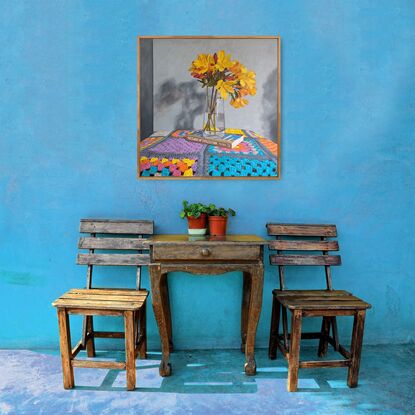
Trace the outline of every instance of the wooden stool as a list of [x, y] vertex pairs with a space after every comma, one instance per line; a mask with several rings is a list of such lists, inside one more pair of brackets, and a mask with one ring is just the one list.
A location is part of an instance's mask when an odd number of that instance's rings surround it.
[[[271, 265], [277, 265], [279, 269], [280, 290], [273, 290], [273, 302], [270, 333], [269, 350], [269, 357], [275, 360], [278, 347], [288, 362], [288, 391], [296, 391], [298, 382], [298, 368], [339, 367], [348, 367], [348, 377], [347, 382], [349, 387], [356, 387], [358, 383], [358, 375], [359, 371], [366, 309], [371, 308], [369, 304], [346, 291], [333, 290], [332, 285], [330, 265], [341, 265], [341, 258], [337, 255], [328, 255], [328, 251], [335, 251], [339, 249], [337, 241], [325, 239], [337, 236], [337, 231], [335, 225], [307, 225], [267, 224], [268, 234], [279, 238], [269, 244], [269, 250], [277, 250], [277, 254], [270, 255]], [[285, 290], [284, 266], [294, 266], [324, 266], [326, 277], [327, 290]], [[329, 342], [345, 359], [339, 360], [313, 361], [300, 361], [300, 339], [315, 339], [319, 339], [318, 356], [322, 357], [326, 355]], [[350, 351], [339, 345], [336, 316], [354, 316], [354, 321], [351, 345]], [[302, 317], [322, 317], [322, 327], [320, 332], [314, 333], [302, 333]], [[288, 331], [287, 309], [292, 313], [290, 335]], [[281, 251], [302, 251], [303, 255], [281, 254]], [[309, 255], [308, 251], [322, 251], [324, 255]], [[278, 334], [281, 314], [283, 331], [282, 335]], [[309, 238], [318, 236], [319, 240], [313, 240]], [[294, 237], [302, 237], [302, 240], [295, 240]], [[291, 239], [281, 239], [284, 235]], [[333, 336], [329, 336], [331, 327]]]
[[[58, 316], [63, 375], [64, 389], [70, 389], [74, 387], [74, 367], [87, 368], [98, 368], [126, 370], [127, 384], [127, 390], [134, 390], [136, 382], [136, 372], [135, 361], [139, 353], [141, 358], [146, 358], [146, 335], [145, 330], [146, 308], [146, 300], [149, 293], [145, 290], [99, 289], [72, 289], [53, 302], [53, 306], [57, 307]], [[79, 359], [75, 359], [76, 355], [82, 350], [82, 338], [72, 350], [69, 318], [69, 314], [80, 314], [86, 316], [100, 315], [105, 316], [124, 316], [125, 333], [113, 332], [100, 332], [101, 337], [125, 338], [125, 362], [115, 362]], [[138, 334], [137, 324], [141, 324], [141, 334]]]
[[[154, 226], [153, 221], [131, 220], [81, 219], [80, 233], [89, 233], [90, 237], [80, 237], [78, 245], [79, 249], [87, 249], [89, 253], [79, 253], [77, 259], [77, 264], [87, 265], [86, 289], [72, 289], [51, 304], [57, 308], [59, 325], [60, 343], [63, 372], [63, 382], [66, 389], [74, 387], [73, 367], [82, 367], [126, 369], [127, 373], [127, 390], [135, 389], [135, 360], [138, 354], [142, 359], [146, 358], [146, 300], [149, 292], [141, 289], [141, 267], [150, 264], [150, 258], [148, 241], [142, 236], [153, 234]], [[92, 274], [94, 266], [136, 266], [136, 289], [100, 288], [92, 288]], [[125, 338], [126, 362], [110, 362], [74, 359], [81, 350], [86, 350], [88, 357], [95, 357], [95, 338]], [[95, 331], [93, 325], [93, 319], [94, 315], [115, 316], [123, 316], [125, 332]], [[72, 349], [69, 321], [69, 314], [80, 314], [84, 316], [81, 340]]]

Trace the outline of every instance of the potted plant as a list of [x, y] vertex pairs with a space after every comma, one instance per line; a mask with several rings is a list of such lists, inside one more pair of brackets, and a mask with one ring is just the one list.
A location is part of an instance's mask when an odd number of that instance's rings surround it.
[[206, 205], [199, 203], [195, 203], [191, 204], [187, 201], [183, 201], [183, 209], [180, 213], [180, 218], [187, 218], [188, 222], [188, 231], [189, 235], [205, 235], [207, 230], [207, 216], [208, 208]]
[[225, 236], [226, 234], [227, 222], [228, 216], [235, 216], [236, 212], [231, 208], [227, 209], [221, 207], [217, 207], [213, 204], [208, 206], [209, 230], [210, 235], [215, 236]]

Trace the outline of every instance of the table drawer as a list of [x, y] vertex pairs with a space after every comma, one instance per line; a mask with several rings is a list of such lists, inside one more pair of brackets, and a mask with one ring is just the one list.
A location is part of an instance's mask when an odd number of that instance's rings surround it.
[[220, 246], [210, 245], [204, 245], [160, 246], [153, 246], [152, 257], [154, 261], [163, 260], [204, 260], [208, 261], [221, 260], [255, 260], [260, 259], [260, 246], [228, 246], [224, 245]]

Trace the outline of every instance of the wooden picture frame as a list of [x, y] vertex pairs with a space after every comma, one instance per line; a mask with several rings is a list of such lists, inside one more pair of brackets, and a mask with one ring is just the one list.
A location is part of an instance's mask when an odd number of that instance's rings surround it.
[[[279, 180], [281, 175], [281, 36], [137, 36], [137, 179], [200, 179]], [[232, 121], [225, 132], [227, 138], [231, 140], [239, 134], [244, 137], [243, 142], [234, 148], [224, 148], [221, 144], [211, 145], [204, 143], [196, 143], [189, 139], [190, 132], [196, 134], [200, 131], [196, 127], [206, 126], [205, 121], [201, 122], [201, 100], [198, 88], [202, 89], [188, 71], [188, 67], [192, 64], [192, 59], [187, 59], [193, 49], [213, 56], [213, 50], [238, 50], [239, 45], [244, 52], [240, 53], [249, 63], [255, 61], [255, 73], [269, 73], [267, 77], [263, 76], [258, 85], [258, 76], [256, 77], [257, 94], [248, 97], [250, 102], [240, 113], [245, 113], [244, 118], [228, 105], [225, 115]], [[253, 120], [257, 126], [267, 125], [268, 130], [274, 132], [269, 139], [261, 131], [257, 133], [249, 128], [249, 125], [233, 125], [232, 118], [236, 120]], [[255, 112], [251, 118], [247, 109], [256, 100]], [[266, 57], [251, 56], [261, 50], [273, 53], [263, 53]], [[175, 149], [181, 143], [185, 143], [186, 151]], [[179, 71], [182, 82], [175, 81], [175, 76]], [[177, 110], [181, 104], [182, 108], [178, 115]], [[198, 58], [197, 54], [193, 53], [193, 59]], [[229, 102], [233, 99], [229, 93]], [[193, 118], [189, 120], [189, 113]], [[192, 108], [191, 112], [185, 109]]]

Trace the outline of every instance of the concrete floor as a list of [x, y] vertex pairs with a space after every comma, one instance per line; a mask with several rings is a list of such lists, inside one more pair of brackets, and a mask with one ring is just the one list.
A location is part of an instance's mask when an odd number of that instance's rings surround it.
[[[62, 386], [60, 358], [57, 352], [44, 352], [20, 350], [0, 350], [0, 414], [92, 414], [193, 414], [305, 414], [309, 415], [320, 414], [415, 414], [415, 345], [398, 346], [364, 346], [359, 388], [353, 389], [346, 388], [346, 368], [300, 370], [299, 392], [290, 394], [286, 390], [287, 367], [284, 359], [270, 361], [265, 350], [258, 350], [257, 355], [258, 375], [249, 378], [243, 374], [243, 356], [237, 350], [183, 351], [172, 354], [173, 374], [170, 378], [161, 378], [158, 374], [159, 353], [150, 353], [147, 360], [137, 360], [137, 390], [132, 392], [125, 391], [125, 372], [112, 370], [88, 369], [75, 369], [76, 388], [68, 392]], [[115, 352], [101, 352], [98, 357], [122, 359], [122, 354]], [[306, 347], [302, 357], [314, 358], [315, 348]]]

